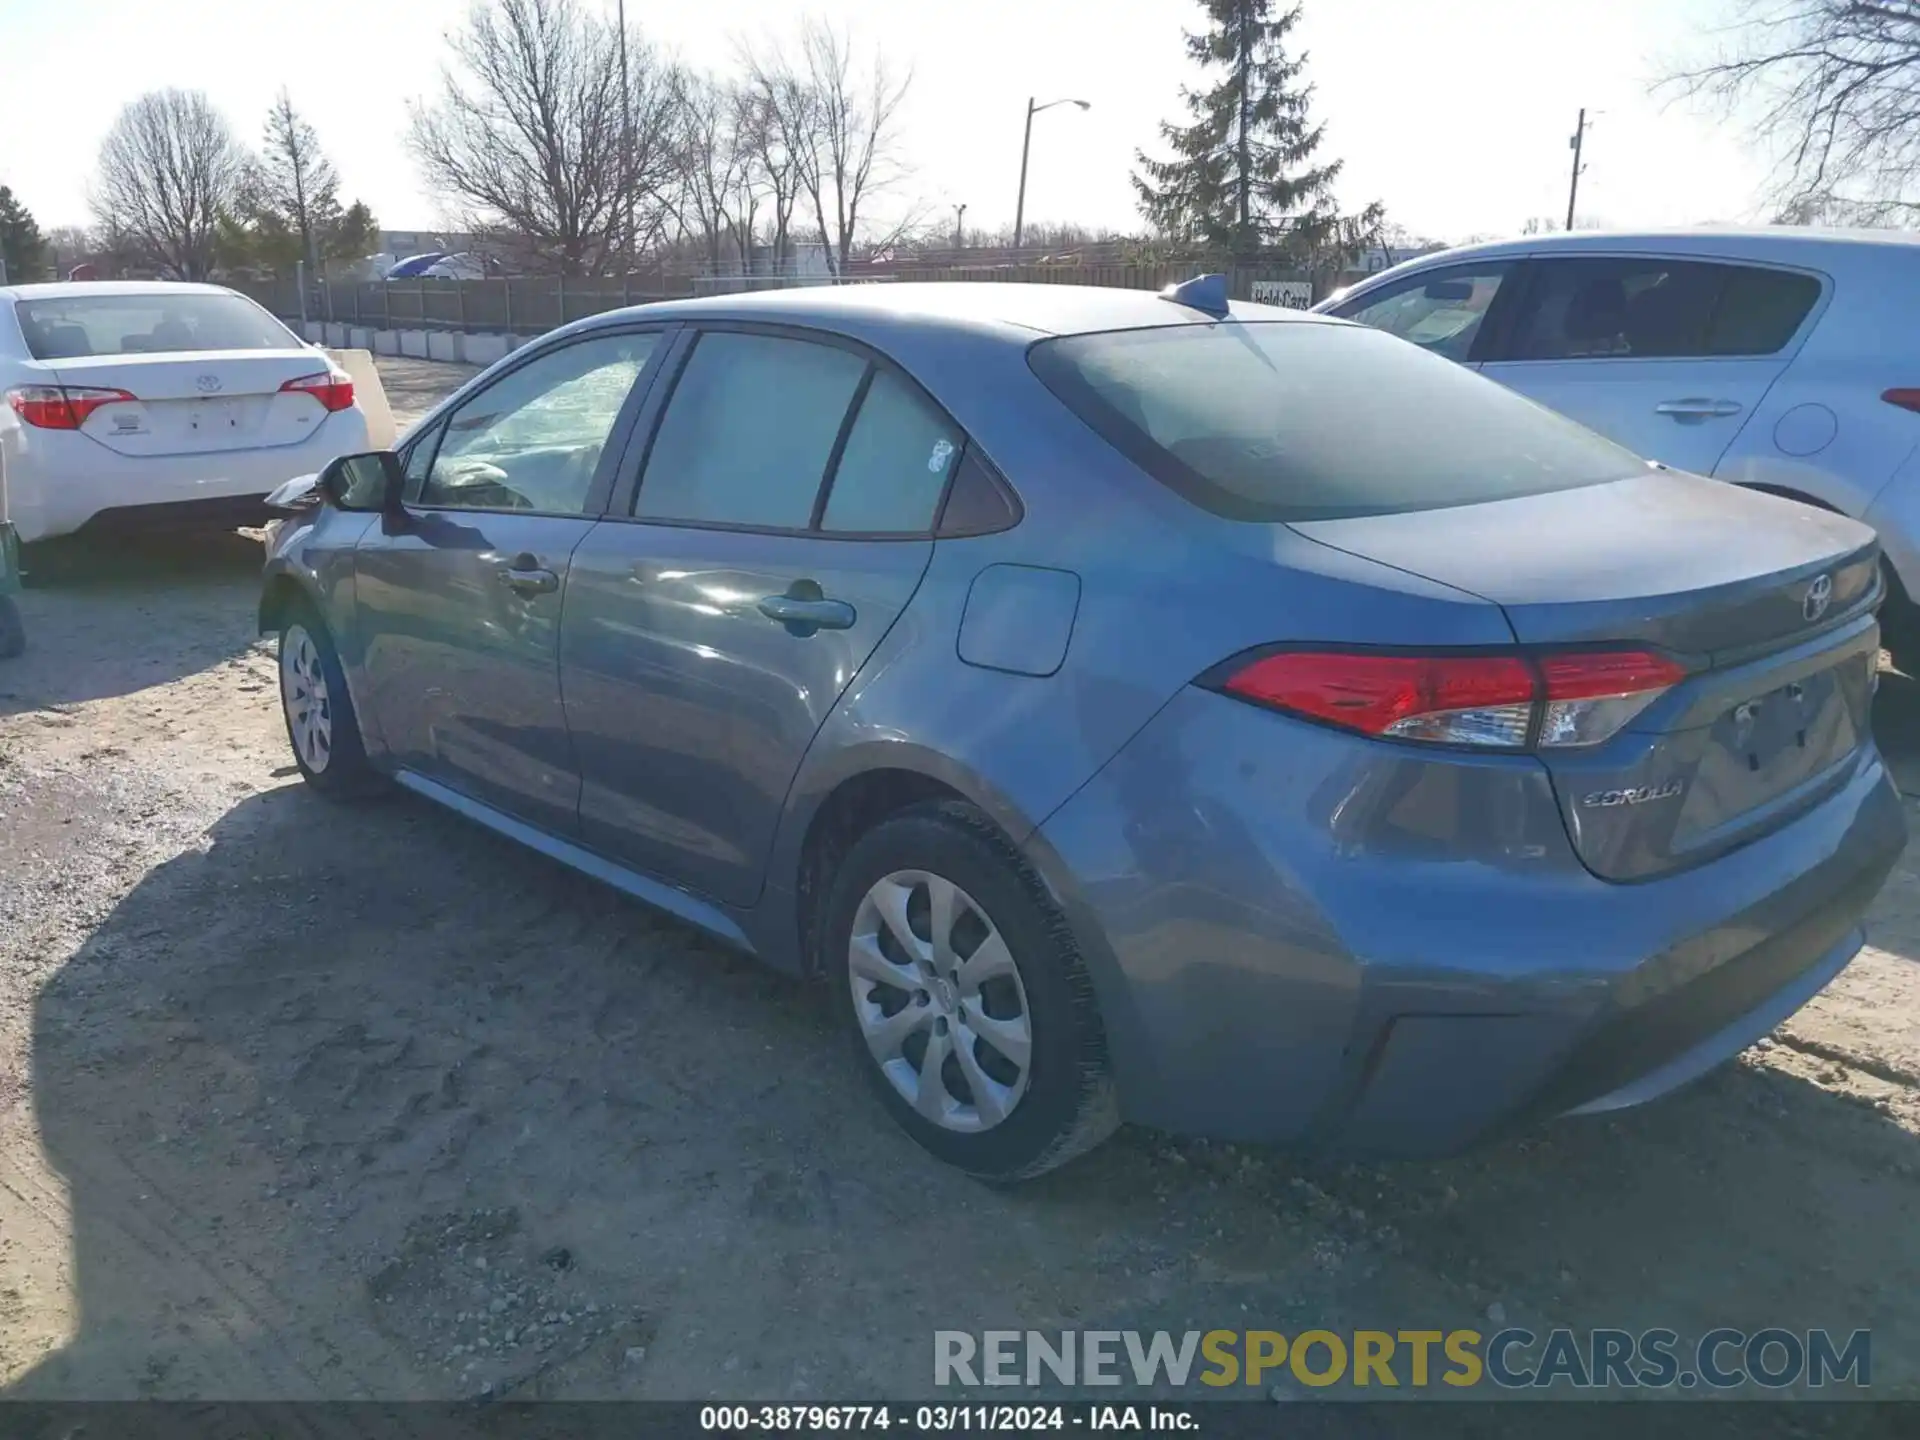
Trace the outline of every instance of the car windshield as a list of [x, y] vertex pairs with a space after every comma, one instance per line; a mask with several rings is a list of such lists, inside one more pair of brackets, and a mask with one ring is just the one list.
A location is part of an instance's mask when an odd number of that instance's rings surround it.
[[1464, 368], [1379, 331], [1339, 323], [1232, 321], [1080, 335], [1039, 342], [1029, 353], [1033, 371], [1068, 407], [1153, 476], [1205, 509], [1228, 518], [1268, 522], [1303, 521], [1457, 506], [1606, 482], [1643, 471], [1646, 462], [1590, 431]]
[[19, 301], [15, 310], [30, 354], [37, 360], [50, 360], [131, 354], [298, 348], [299, 341], [264, 310], [238, 295], [207, 292], [65, 295]]

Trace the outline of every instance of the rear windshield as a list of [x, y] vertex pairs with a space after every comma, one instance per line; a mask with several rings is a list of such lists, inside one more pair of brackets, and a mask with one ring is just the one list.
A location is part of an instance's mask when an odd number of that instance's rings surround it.
[[1151, 474], [1195, 503], [1226, 518], [1271, 522], [1341, 518], [1463, 505], [1595, 484], [1642, 472], [1646, 462], [1590, 431], [1460, 366], [1378, 330], [1329, 322], [1229, 322], [1071, 336], [1039, 343], [1029, 353], [1034, 373], [1074, 412]]
[[60, 296], [20, 301], [16, 313], [31, 356], [40, 360], [133, 354], [217, 350], [290, 349], [300, 342], [261, 308], [235, 294], [185, 292]]

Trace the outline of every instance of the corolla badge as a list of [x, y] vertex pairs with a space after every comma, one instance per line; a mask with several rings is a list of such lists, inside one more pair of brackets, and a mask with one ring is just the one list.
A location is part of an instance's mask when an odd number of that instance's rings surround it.
[[202, 393], [210, 394], [218, 392], [222, 389], [222, 383], [218, 375], [208, 374], [203, 374], [196, 377], [195, 383], [196, 389]]
[[1831, 603], [1833, 584], [1831, 575], [1821, 574], [1812, 581], [1803, 600], [1803, 617], [1809, 623], [1816, 622], [1825, 614]]
[[1684, 787], [1680, 780], [1675, 779], [1659, 785], [1589, 792], [1580, 801], [1582, 808], [1609, 808], [1638, 805], [1672, 798], [1680, 795]]

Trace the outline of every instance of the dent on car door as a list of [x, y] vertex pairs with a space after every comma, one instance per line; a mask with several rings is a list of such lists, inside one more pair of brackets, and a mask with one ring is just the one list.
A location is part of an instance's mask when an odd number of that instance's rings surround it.
[[931, 556], [931, 533], [964, 439], [942, 411], [907, 377], [845, 346], [783, 334], [717, 330], [699, 336], [666, 402], [629, 518], [604, 521], [577, 551], [562, 646], [566, 709], [582, 769], [581, 830], [587, 842], [653, 875], [724, 902], [746, 906], [759, 897], [768, 850], [788, 789], [820, 725], [914, 594]]
[[409, 450], [406, 516], [371, 529], [355, 551], [357, 608], [367, 686], [390, 755], [401, 767], [552, 830], [573, 829], [579, 784], [561, 706], [558, 671], [559, 627], [571, 554], [604, 507], [619, 444], [660, 336], [656, 330], [600, 333], [545, 351], [470, 396]]
[[1724, 262], [1653, 256], [1577, 256], [1536, 260], [1497, 353], [1486, 356], [1483, 373], [1605, 434], [1639, 453], [1674, 467], [1709, 475], [1790, 361], [1791, 344], [1822, 292], [1819, 279], [1800, 272]]

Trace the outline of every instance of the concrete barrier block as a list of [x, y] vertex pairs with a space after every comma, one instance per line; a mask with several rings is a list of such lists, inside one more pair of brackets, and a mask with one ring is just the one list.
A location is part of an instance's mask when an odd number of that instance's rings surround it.
[[405, 356], [424, 359], [428, 357], [428, 333], [420, 330], [404, 330], [399, 332], [400, 353]]
[[325, 327], [323, 322], [313, 320], [304, 321], [304, 338], [311, 342], [323, 343], [325, 338]]
[[461, 336], [466, 363], [483, 366], [492, 364], [502, 359], [508, 354], [512, 337], [495, 334], [470, 334]]
[[349, 348], [348, 326], [335, 322], [327, 322], [323, 328], [324, 344], [331, 348], [340, 349]]
[[460, 342], [463, 337], [457, 333], [445, 331], [427, 332], [428, 347], [427, 352], [428, 359], [457, 363], [460, 359]]
[[362, 349], [370, 351], [374, 349], [374, 331], [369, 327], [351, 326], [348, 328], [346, 348]]
[[400, 336], [399, 332], [385, 330], [371, 331], [371, 347], [374, 353], [395, 356], [401, 354]]

